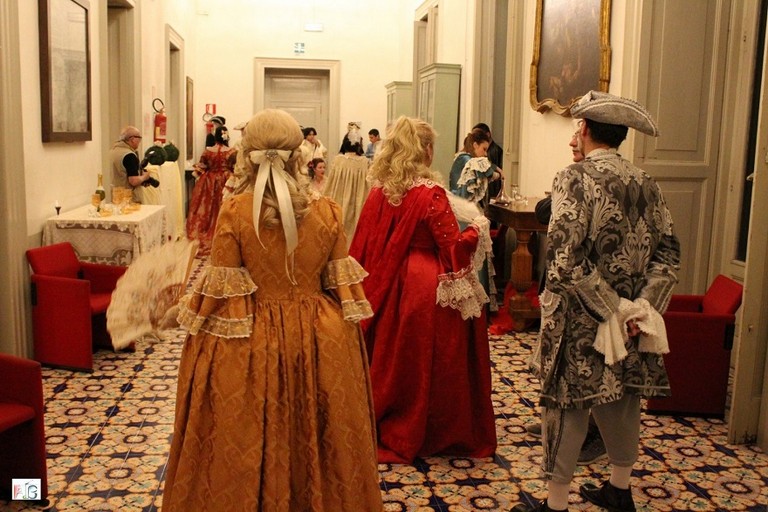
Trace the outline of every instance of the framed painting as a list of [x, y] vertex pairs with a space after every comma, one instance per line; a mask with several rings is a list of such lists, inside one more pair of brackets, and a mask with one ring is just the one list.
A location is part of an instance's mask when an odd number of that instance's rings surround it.
[[590, 90], [608, 91], [610, 79], [610, 22], [611, 0], [537, 0], [536, 24], [530, 78], [530, 99], [532, 107], [539, 112], [553, 111], [564, 116], [570, 116], [570, 107], [583, 95]]
[[186, 110], [186, 159], [190, 160], [194, 158], [194, 137], [193, 114], [193, 79], [188, 76], [186, 78], [186, 102], [185, 106]]
[[89, 0], [38, 0], [39, 18], [42, 142], [92, 141], [90, 59], [89, 36]]

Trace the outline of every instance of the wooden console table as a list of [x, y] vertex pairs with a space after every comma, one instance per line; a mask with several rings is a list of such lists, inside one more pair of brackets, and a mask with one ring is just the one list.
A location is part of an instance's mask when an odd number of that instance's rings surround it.
[[547, 232], [547, 226], [539, 223], [535, 216], [534, 210], [539, 198], [528, 198], [528, 205], [518, 203], [505, 206], [493, 203], [489, 204], [486, 210], [486, 216], [491, 220], [498, 222], [503, 227], [515, 229], [517, 240], [517, 246], [511, 257], [511, 281], [517, 293], [510, 301], [509, 312], [514, 322], [513, 330], [518, 331], [524, 330], [531, 324], [532, 320], [540, 318], [540, 308], [532, 304], [530, 300], [525, 294], [532, 286], [539, 286], [533, 280], [533, 258], [528, 244], [534, 232]]

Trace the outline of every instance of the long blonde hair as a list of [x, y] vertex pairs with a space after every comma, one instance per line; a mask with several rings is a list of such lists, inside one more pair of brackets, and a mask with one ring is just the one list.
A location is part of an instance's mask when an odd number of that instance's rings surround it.
[[437, 135], [431, 125], [419, 119], [401, 116], [388, 128], [387, 137], [381, 141], [381, 147], [372, 164], [369, 174], [372, 180], [377, 181], [381, 184], [384, 193], [391, 204], [399, 204], [407, 191], [418, 177], [437, 180], [436, 174], [427, 166], [428, 154], [428, 149], [433, 147]]
[[[288, 175], [287, 183], [297, 223], [308, 213], [308, 195], [306, 187], [301, 185], [298, 178], [302, 156], [299, 148], [304, 139], [300, 126], [293, 117], [284, 111], [273, 109], [265, 109], [254, 116], [247, 124], [244, 130], [238, 158], [238, 165], [244, 166], [247, 179], [243, 187], [249, 190], [253, 189], [260, 166], [252, 162], [249, 156], [252, 151], [273, 149], [291, 151], [291, 155], [285, 164], [285, 170]], [[276, 228], [280, 226], [279, 208], [273, 184], [270, 177], [264, 192], [264, 206], [261, 221], [267, 228]]]

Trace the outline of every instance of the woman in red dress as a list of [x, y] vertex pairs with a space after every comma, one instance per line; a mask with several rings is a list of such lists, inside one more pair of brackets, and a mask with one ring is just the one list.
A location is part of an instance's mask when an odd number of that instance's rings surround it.
[[199, 177], [192, 192], [186, 224], [187, 238], [199, 241], [198, 256], [210, 254], [211, 244], [223, 198], [223, 192], [227, 181], [231, 174], [233, 167], [230, 157], [233, 150], [228, 147], [228, 132], [225, 126], [216, 127], [214, 145], [207, 147], [201, 156], [199, 163], [195, 167], [195, 172]]
[[487, 300], [472, 265], [472, 257], [478, 243], [478, 226], [488, 222], [482, 215], [461, 233], [445, 190], [436, 181], [431, 169], [435, 133], [431, 126], [421, 120], [401, 117], [392, 126], [370, 171], [375, 181], [361, 213], [350, 251], [370, 275], [362, 284], [375, 316], [362, 324], [369, 356], [378, 440], [379, 463], [411, 463], [415, 457], [443, 454], [477, 457], [493, 456], [496, 446], [494, 416], [491, 400], [490, 359], [483, 303]]

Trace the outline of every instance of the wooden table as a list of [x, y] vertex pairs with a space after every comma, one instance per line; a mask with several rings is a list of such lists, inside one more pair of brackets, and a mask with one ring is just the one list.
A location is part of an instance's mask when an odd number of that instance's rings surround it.
[[128, 214], [103, 217], [88, 215], [93, 206], [86, 205], [47, 219], [43, 231], [42, 244], [48, 245], [67, 241], [71, 243], [79, 259], [83, 261], [113, 265], [129, 265], [138, 255], [166, 242], [166, 207], [162, 205], [142, 205], [139, 210]]
[[532, 304], [530, 300], [525, 294], [532, 286], [539, 286], [533, 279], [533, 258], [528, 246], [534, 232], [547, 232], [547, 226], [538, 222], [534, 214], [535, 205], [541, 198], [528, 198], [528, 204], [516, 203], [506, 206], [493, 203], [489, 204], [486, 210], [486, 216], [490, 219], [497, 222], [503, 226], [515, 230], [517, 239], [517, 246], [511, 257], [511, 280], [517, 294], [510, 299], [509, 312], [514, 322], [513, 330], [522, 331], [529, 327], [533, 320], [540, 318], [540, 308]]

